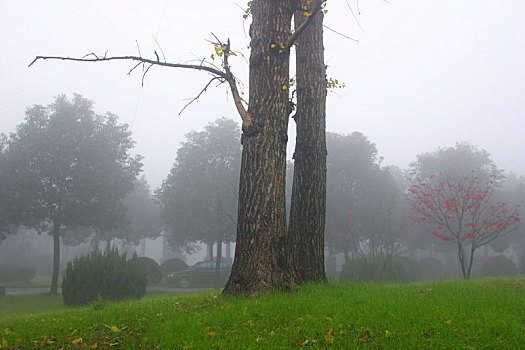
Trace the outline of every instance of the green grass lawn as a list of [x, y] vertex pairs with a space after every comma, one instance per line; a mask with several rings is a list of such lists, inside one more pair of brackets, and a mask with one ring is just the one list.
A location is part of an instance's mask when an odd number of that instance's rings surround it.
[[[0, 317], [0, 339], [3, 348], [92, 348], [199, 349], [222, 348], [235, 349], [258, 348], [278, 349], [299, 348], [334, 348], [339, 349], [364, 348], [419, 349], [425, 348], [448, 349], [519, 349], [525, 345], [525, 279], [488, 279], [468, 281], [444, 281], [420, 284], [384, 284], [356, 283], [316, 285], [307, 285], [292, 293], [273, 293], [256, 298], [240, 297], [223, 297], [214, 291], [180, 296], [156, 296], [137, 301], [114, 303], [97, 303], [83, 308], [64, 308], [56, 297], [47, 296], [50, 303], [56, 303], [52, 311], [43, 312], [36, 304], [32, 313], [30, 305], [16, 316]], [[21, 295], [6, 303], [16, 304]], [[2, 299], [0, 316], [6, 306]]]

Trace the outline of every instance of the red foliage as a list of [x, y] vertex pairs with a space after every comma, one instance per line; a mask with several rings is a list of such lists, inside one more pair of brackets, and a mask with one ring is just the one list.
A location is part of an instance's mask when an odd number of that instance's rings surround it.
[[511, 209], [505, 202], [493, 202], [492, 197], [494, 193], [494, 184], [491, 180], [483, 182], [479, 177], [473, 175], [467, 176], [460, 180], [454, 181], [439, 176], [433, 175], [429, 181], [424, 182], [420, 179], [416, 179], [415, 183], [408, 191], [408, 198], [411, 204], [412, 215], [406, 219], [410, 222], [414, 222], [431, 226], [432, 235], [444, 240], [458, 243], [471, 239], [473, 248], [486, 244], [501, 235], [516, 229], [520, 222], [519, 205]]

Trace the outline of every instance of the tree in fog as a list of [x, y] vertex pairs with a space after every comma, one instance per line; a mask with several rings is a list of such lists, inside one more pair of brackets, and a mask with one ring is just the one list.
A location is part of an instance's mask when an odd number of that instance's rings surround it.
[[408, 196], [411, 206], [411, 220], [424, 226], [434, 236], [452, 244], [456, 250], [463, 277], [469, 279], [474, 261], [474, 256], [477, 249], [492, 242], [502, 236], [517, 230], [520, 222], [519, 208], [497, 200], [494, 195], [503, 178], [502, 173], [491, 159], [486, 151], [466, 143], [458, 143], [455, 147], [441, 148], [434, 152], [419, 155], [416, 162], [411, 164], [412, 169], [413, 183], [408, 192]]
[[[367, 137], [357, 131], [349, 135], [327, 133], [328, 160], [327, 165], [327, 216], [326, 220], [327, 244], [334, 252], [343, 252], [347, 261], [351, 252], [357, 253], [359, 249], [363, 248], [363, 242], [378, 243], [376, 247], [369, 247], [375, 249], [386, 242], [387, 237], [392, 236], [390, 242], [395, 245], [394, 236], [399, 234], [398, 216], [401, 215], [399, 204], [399, 193], [392, 175], [380, 166], [381, 159], [378, 155], [375, 144], [369, 141]], [[377, 232], [379, 224], [385, 231]], [[384, 240], [378, 240], [381, 234]], [[370, 236], [375, 232], [374, 237]]]
[[66, 229], [81, 226], [96, 226], [108, 209], [116, 206], [127, 193], [133, 188], [135, 179], [141, 168], [141, 157], [129, 155], [134, 143], [127, 125], [118, 124], [116, 116], [110, 113], [98, 116], [93, 110], [93, 102], [75, 94], [71, 101], [61, 94], [52, 104], [46, 106], [36, 105], [27, 109], [25, 121], [16, 127], [16, 131], [9, 136], [3, 155], [1, 177], [4, 181], [0, 186], [9, 188], [13, 200], [8, 203], [10, 207], [16, 209], [16, 214], [11, 221], [48, 233], [53, 237], [53, 270], [50, 293], [57, 293], [60, 256], [60, 240]]
[[[8, 227], [9, 223], [7, 208], [6, 203], [9, 198], [8, 189], [6, 186], [0, 186], [0, 238], [0, 242], [5, 239], [7, 235], [10, 231]], [[0, 134], [0, 183], [4, 183], [5, 179], [3, 177], [4, 173], [6, 172], [2, 170], [6, 168], [5, 161], [5, 156], [4, 152], [6, 145], [7, 138], [4, 134]]]
[[[500, 201], [516, 206], [520, 209], [520, 215], [523, 214], [523, 205], [525, 202], [525, 176], [518, 176], [515, 174], [511, 173], [505, 175], [505, 180], [500, 188], [499, 187], [495, 194], [495, 198]], [[520, 225], [518, 229], [515, 233], [504, 236], [493, 241], [488, 245], [495, 251], [502, 254], [506, 249], [513, 244], [525, 259], [525, 225]]]
[[[136, 180], [134, 188], [122, 199], [118, 206], [124, 212], [119, 214], [120, 221], [108, 230], [104, 224], [95, 226], [95, 241], [105, 241], [108, 247], [112, 239], [120, 239], [129, 244], [137, 244], [143, 239], [147, 238], [154, 239], [160, 235], [162, 227], [162, 221], [160, 217], [160, 209], [154, 201], [148, 183], [143, 176]], [[113, 219], [109, 212], [104, 221]]]
[[207, 125], [203, 132], [192, 131], [186, 135], [186, 139], [177, 152], [175, 163], [168, 176], [163, 182], [156, 194], [160, 204], [162, 217], [169, 233], [168, 240], [173, 247], [182, 247], [191, 252], [194, 242], [200, 242], [217, 245], [216, 267], [218, 272], [220, 266], [222, 253], [221, 248], [223, 242], [231, 242], [235, 240], [235, 233], [237, 214], [237, 204], [238, 184], [241, 152], [239, 139], [240, 131], [237, 123], [229, 119], [221, 118]]

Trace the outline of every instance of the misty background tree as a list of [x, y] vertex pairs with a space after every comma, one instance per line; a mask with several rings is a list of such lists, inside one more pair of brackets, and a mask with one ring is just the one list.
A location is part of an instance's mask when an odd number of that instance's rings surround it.
[[[9, 227], [9, 221], [8, 217], [7, 206], [3, 204], [0, 207], [0, 242], [8, 236], [6, 235], [10, 232]], [[2, 176], [5, 176], [5, 172], [1, 170], [7, 166], [5, 163], [5, 151], [7, 139], [6, 135], [0, 133], [0, 183], [3, 183], [7, 180]], [[0, 203], [6, 203], [9, 199], [8, 188], [5, 186], [0, 186]]]
[[[511, 173], [509, 174], [505, 174], [505, 180], [501, 187], [496, 190], [495, 195], [496, 200], [507, 203], [509, 205], [518, 207], [520, 210], [520, 216], [523, 216], [523, 205], [525, 201], [525, 176], [518, 176], [515, 174]], [[492, 242], [489, 245], [494, 251], [501, 254], [502, 253], [513, 245], [517, 250], [521, 252], [522, 257], [521, 261], [522, 269], [521, 271], [525, 271], [525, 225], [520, 225], [517, 231], [511, 234], [503, 236]]]
[[222, 244], [234, 241], [237, 222], [237, 201], [241, 152], [240, 143], [240, 129], [238, 124], [231, 119], [221, 118], [206, 126], [204, 131], [194, 131], [187, 134], [186, 139], [178, 150], [176, 160], [168, 176], [156, 192], [160, 205], [162, 217], [166, 226], [168, 243], [173, 247], [180, 247], [189, 252], [195, 251], [195, 242], [200, 242], [212, 245], [216, 243], [216, 287], [218, 287], [220, 269], [222, 261]]
[[[119, 214], [120, 221], [108, 230], [106, 225], [99, 225], [95, 226], [95, 235], [91, 238], [96, 242], [102, 241], [106, 243], [106, 247], [109, 247], [110, 243], [113, 239], [119, 239], [128, 244], [136, 245], [144, 238], [154, 239], [159, 236], [162, 230], [162, 221], [160, 215], [160, 209], [154, 200], [149, 186], [144, 176], [135, 181], [134, 188], [120, 201], [119, 206], [124, 213]], [[103, 222], [111, 221], [111, 212], [107, 212], [106, 218]]]
[[97, 115], [93, 109], [93, 102], [75, 93], [71, 101], [64, 95], [58, 96], [54, 102], [47, 106], [35, 105], [27, 109], [25, 119], [9, 137], [4, 150], [0, 177], [4, 180], [0, 185], [9, 189], [12, 200], [1, 204], [8, 205], [7, 211], [16, 212], [15, 216], [9, 218], [12, 222], [50, 234], [53, 238], [53, 269], [50, 292], [57, 294], [60, 258], [60, 239], [66, 229], [82, 226], [95, 226], [104, 216], [104, 210], [112, 203], [120, 203], [123, 197], [132, 190], [137, 176], [142, 166], [140, 156], [133, 156], [129, 153], [133, 147], [134, 143], [127, 125], [118, 123], [117, 117], [109, 112], [104, 115]]
[[368, 213], [372, 210], [391, 206], [393, 200], [397, 193], [396, 185], [391, 175], [380, 167], [381, 159], [378, 155], [376, 145], [369, 140], [366, 136], [358, 132], [347, 135], [332, 133], [327, 133], [328, 160], [327, 165], [328, 170], [327, 177], [327, 205], [326, 232], [333, 232], [335, 227], [342, 235], [338, 235], [340, 239], [334, 239], [333, 235], [331, 240], [327, 242], [332, 252], [343, 252], [347, 262], [355, 246], [351, 233], [348, 226], [348, 220], [350, 211], [359, 213], [361, 222], [366, 222]]
[[407, 194], [411, 205], [411, 220], [426, 227], [432, 235], [454, 245], [457, 250], [457, 254], [462, 274], [466, 280], [470, 277], [477, 249], [488, 244], [502, 236], [517, 230], [520, 220], [519, 207], [513, 207], [495, 198], [495, 192], [503, 180], [503, 173], [490, 158], [489, 152], [466, 143], [457, 143], [455, 147], [441, 148], [434, 152], [419, 155], [417, 161], [411, 164], [412, 169], [413, 183]]

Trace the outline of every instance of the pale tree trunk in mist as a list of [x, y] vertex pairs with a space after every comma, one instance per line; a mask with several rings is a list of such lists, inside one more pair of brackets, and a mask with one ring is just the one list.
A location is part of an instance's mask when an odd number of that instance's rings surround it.
[[59, 219], [55, 218], [53, 221], [53, 227], [52, 231], [53, 241], [53, 263], [52, 276], [51, 281], [50, 294], [58, 294], [58, 281], [60, 270], [60, 229], [61, 223]]

